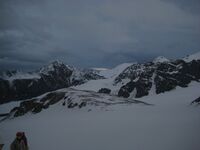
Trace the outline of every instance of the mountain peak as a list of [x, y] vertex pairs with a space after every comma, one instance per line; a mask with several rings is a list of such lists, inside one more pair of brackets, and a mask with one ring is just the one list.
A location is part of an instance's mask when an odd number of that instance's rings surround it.
[[63, 67], [70, 68], [63, 63], [63, 62], [57, 60], [50, 63], [50, 64], [45, 66], [40, 69], [40, 73], [44, 74], [48, 74], [50, 72], [54, 71], [58, 68], [62, 67], [63, 69]]
[[58, 66], [63, 65], [63, 62], [62, 62], [58, 60], [54, 60], [56, 61], [52, 61], [50, 64], [51, 66], [51, 64], [55, 66]]
[[169, 62], [170, 60], [162, 56], [160, 56], [156, 57], [153, 61], [153, 63], [160, 63]]

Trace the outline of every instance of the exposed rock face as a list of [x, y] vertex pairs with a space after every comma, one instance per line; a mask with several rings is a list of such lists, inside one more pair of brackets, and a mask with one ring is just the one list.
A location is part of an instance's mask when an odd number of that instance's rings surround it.
[[[125, 97], [129, 97], [134, 90], [136, 92], [135, 93], [134, 97], [138, 97], [137, 98], [148, 95], [151, 90], [155, 90], [155, 93], [159, 94], [168, 91], [175, 89], [178, 86], [183, 87], [187, 87], [190, 82], [193, 81], [199, 81], [200, 79], [200, 60], [194, 60], [190, 62], [186, 62], [183, 60], [177, 60], [175, 61], [166, 61], [153, 63], [139, 64], [135, 64], [129, 67], [122, 72], [115, 80], [115, 84], [122, 82], [125, 80], [129, 79], [129, 82], [122, 86], [118, 92], [118, 96]], [[152, 88], [154, 87], [155, 89]]]
[[55, 88], [53, 90], [60, 88], [66, 87], [70, 86], [70, 77], [72, 74], [72, 70], [68, 67], [62, 63], [58, 62], [54, 62], [48, 66], [41, 69], [40, 71], [41, 79], [45, 82], [46, 86], [51, 87]]
[[27, 112], [38, 113], [42, 111], [42, 109], [45, 109], [49, 107], [49, 105], [52, 105], [56, 103], [62, 99], [65, 95], [65, 93], [61, 92], [53, 92], [48, 94], [39, 101], [35, 100], [37, 99], [28, 100], [21, 102], [19, 107], [16, 107], [11, 110], [10, 114], [11, 114], [15, 117], [21, 116], [27, 113]]
[[183, 87], [187, 87], [190, 82], [193, 81], [199, 81], [200, 77], [200, 62], [198, 59], [197, 61], [195, 60], [191, 62], [187, 63], [181, 60], [178, 60], [169, 64], [162, 64], [158, 65], [157, 72], [157, 76], [155, 77], [156, 91], [157, 94], [160, 93], [167, 91], [169, 91], [173, 89], [177, 86]]
[[118, 93], [118, 96], [125, 97], [129, 97], [131, 92], [133, 92], [134, 88], [136, 91], [136, 92], [134, 96], [138, 98], [143, 96], [148, 95], [148, 91], [150, 90], [152, 86], [152, 82], [153, 74], [155, 70], [155, 65], [154, 67], [153, 63], [148, 63], [146, 64], [135, 64], [129, 67], [122, 72], [115, 80], [115, 84], [116, 84], [123, 81], [122, 80], [127, 78], [131, 81], [125, 85], [121, 87]]
[[101, 88], [98, 92], [98, 93], [102, 93], [109, 94], [111, 93], [111, 90], [107, 88]]

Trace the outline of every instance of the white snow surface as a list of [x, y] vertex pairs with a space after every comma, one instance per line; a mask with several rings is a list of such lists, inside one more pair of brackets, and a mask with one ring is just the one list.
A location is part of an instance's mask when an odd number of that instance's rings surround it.
[[114, 83], [115, 78], [121, 73], [128, 67], [134, 64], [135, 63], [124, 63], [112, 69], [107, 70], [103, 70], [99, 72], [99, 75], [103, 76], [107, 79], [91, 80], [83, 84], [76, 86], [72, 87], [79, 90], [86, 90], [98, 92], [101, 88], [107, 88], [111, 89], [111, 94], [116, 95], [121, 87], [123, 85], [129, 82], [130, 80], [131, 79], [126, 79], [120, 83], [119, 82], [116, 86]]
[[[148, 96], [138, 99], [146, 102], [156, 104], [153, 106], [148, 106], [132, 104], [130, 105], [113, 105], [109, 106], [105, 109], [100, 110], [95, 107], [80, 109], [68, 109], [59, 103], [56, 104], [38, 114], [28, 114], [24, 116], [9, 120], [4, 121], [0, 123], [0, 135], [5, 143], [4, 150], [9, 150], [10, 143], [14, 140], [15, 134], [18, 131], [24, 131], [27, 136], [30, 150], [113, 150], [199, 150], [200, 144], [200, 132], [199, 128], [200, 124], [200, 111], [199, 107], [191, 106], [190, 102], [200, 96], [199, 91], [200, 87], [200, 83], [191, 83], [188, 88], [181, 88], [179, 87], [172, 91], [157, 95]], [[87, 110], [91, 108], [91, 112]]]
[[109, 78], [107, 79], [91, 80], [83, 84], [77, 86], [73, 86], [72, 88], [80, 90], [86, 90], [98, 92], [101, 88], [106, 88], [111, 89], [111, 94], [116, 95], [118, 94], [118, 92], [120, 89], [124, 84], [129, 82], [130, 80], [131, 79], [127, 79], [121, 82], [116, 85], [114, 83], [114, 79], [116, 78]]
[[160, 63], [169, 62], [170, 60], [162, 56], [159, 56], [153, 60], [153, 63]]
[[108, 78], [110, 79], [103, 79], [95, 80], [91, 80], [83, 84], [73, 87], [74, 88], [80, 90], [86, 90], [98, 92], [101, 88], [108, 88], [112, 90], [112, 93], [110, 94], [117, 95], [118, 92], [122, 85], [121, 83], [117, 85], [114, 85], [113, 83], [114, 79], [112, 78]]
[[193, 60], [200, 60], [200, 52], [197, 52], [197, 53], [190, 55], [182, 59], [186, 62], [191, 62]]

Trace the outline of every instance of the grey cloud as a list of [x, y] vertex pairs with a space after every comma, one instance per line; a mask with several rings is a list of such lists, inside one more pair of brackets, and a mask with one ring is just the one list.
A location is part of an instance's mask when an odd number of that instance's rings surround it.
[[198, 0], [162, 0], [168, 2], [173, 3], [178, 7], [183, 10], [190, 13], [196, 14], [200, 14], [200, 1]]
[[[179, 57], [199, 50], [200, 44], [200, 22], [198, 13], [191, 13], [179, 7], [181, 5], [186, 6], [186, 2], [192, 9], [196, 0], [179, 2], [178, 0], [173, 2], [170, 0], [127, 0], [123, 1], [117, 0], [88, 0], [84, 1], [80, 0], [75, 1], [69, 0], [28, 0], [0, 0], [0, 28], [0, 58], [9, 58], [5, 61], [0, 61], [1, 66], [15, 63], [16, 69], [19, 63], [14, 62], [26, 62], [24, 68], [28, 68], [30, 62], [30, 68], [36, 68], [35, 62], [39, 62], [39, 64], [46, 63], [56, 59], [61, 60], [69, 64], [84, 67], [104, 66], [109, 67], [125, 62], [140, 61], [149, 60], [158, 55], [165, 55], [169, 57]], [[24, 65], [19, 65], [21, 69]], [[0, 67], [3, 68], [10, 68], [8, 67]]]
[[40, 63], [36, 61], [33, 62], [21, 60], [16, 60], [12, 58], [13, 59], [11, 59], [4, 57], [5, 58], [0, 58], [0, 66], [1, 70], [8, 70], [8, 68], [11, 70], [15, 70], [17, 68], [19, 70], [23, 70], [21, 71], [25, 70], [30, 71], [39, 69], [43, 64], [44, 63]]

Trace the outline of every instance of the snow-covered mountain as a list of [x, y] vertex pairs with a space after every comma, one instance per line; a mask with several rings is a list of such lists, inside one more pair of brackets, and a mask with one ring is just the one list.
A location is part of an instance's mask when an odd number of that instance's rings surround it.
[[[106, 73], [112, 72], [112, 70], [105, 70], [105, 72], [107, 79], [105, 79], [94, 81], [92, 80], [86, 83], [81, 85], [73, 88], [84, 90], [90, 90], [98, 92], [100, 89], [105, 88], [110, 90], [112, 94], [124, 97], [135, 97], [139, 98], [148, 95], [157, 94], [172, 90], [179, 86], [182, 87], [187, 87], [191, 81], [195, 81], [199, 82], [200, 78], [200, 64], [199, 53], [192, 55], [188, 57], [187, 62], [183, 59], [174, 60], [170, 60], [164, 57], [160, 56], [155, 59], [151, 62], [141, 64], [137, 63], [125, 65], [121, 65], [127, 67], [118, 67], [116, 75], [112, 76], [107, 75]], [[114, 70], [113, 72], [115, 72], [115, 68]]]
[[143, 63], [125, 63], [118, 66], [112, 69], [78, 69], [74, 67], [68, 66], [62, 63], [63, 62], [56, 61], [48, 65], [43, 67], [38, 71], [33, 72], [29, 73], [25, 73], [14, 71], [9, 71], [5, 73], [0, 73], [0, 93], [1, 103], [10, 101], [15, 100], [31, 98], [50, 91], [56, 90], [61, 88], [72, 87], [79, 90], [88, 90], [98, 92], [103, 92], [122, 97], [129, 98], [141, 97], [154, 94], [157, 94], [172, 90], [179, 86], [182, 87], [187, 87], [191, 81], [195, 81], [199, 82], [200, 78], [200, 53], [196, 53], [185, 58], [176, 60], [170, 60], [164, 57], [160, 56], [156, 58], [151, 62]]
[[[141, 64], [137, 63], [131, 64], [124, 64], [109, 70], [96, 70], [92, 69], [86, 70], [81, 70], [70, 67], [58, 62], [46, 66], [38, 72], [26, 74], [26, 78], [23, 78], [23, 73], [10, 72], [0, 79], [1, 94], [5, 92], [12, 94], [10, 90], [14, 87], [19, 90], [17, 94], [27, 93], [30, 82], [34, 82], [35, 88], [29, 91], [41, 90], [51, 86], [51, 92], [42, 92], [40, 96], [33, 96], [29, 93], [30, 98], [20, 101], [11, 102], [0, 105], [0, 135], [4, 140], [4, 149], [8, 150], [10, 144], [14, 138], [16, 132], [21, 131], [25, 132], [28, 139], [29, 149], [46, 150], [52, 150], [56, 149], [63, 150], [67, 149], [74, 150], [123, 150], [121, 149], [130, 150], [136, 149], [149, 150], [198, 150], [200, 146], [199, 139], [200, 138], [199, 127], [200, 120], [199, 115], [200, 111], [199, 107], [200, 101], [200, 96], [199, 92], [200, 86], [200, 61], [196, 55], [190, 55], [186, 62], [184, 59], [176, 60], [168, 60], [162, 57], [157, 58], [151, 62]], [[69, 87], [52, 91], [52, 89], [63, 85]], [[7, 88], [4, 82], [8, 83], [11, 88]], [[45, 83], [43, 88], [41, 83]]]
[[32, 72], [28, 73], [25, 73], [17, 71], [10, 71], [4, 72], [0, 74], [0, 99], [1, 97], [0, 103], [2, 103], [14, 100], [25, 99], [34, 97], [44, 93], [62, 88], [65, 88], [70, 86], [75, 85], [81, 84], [86, 82], [89, 80], [99, 79], [104, 78], [94, 72], [84, 70], [84, 71], [76, 69], [73, 67], [68, 66], [59, 61], [55, 61], [39, 69], [39, 71]]

